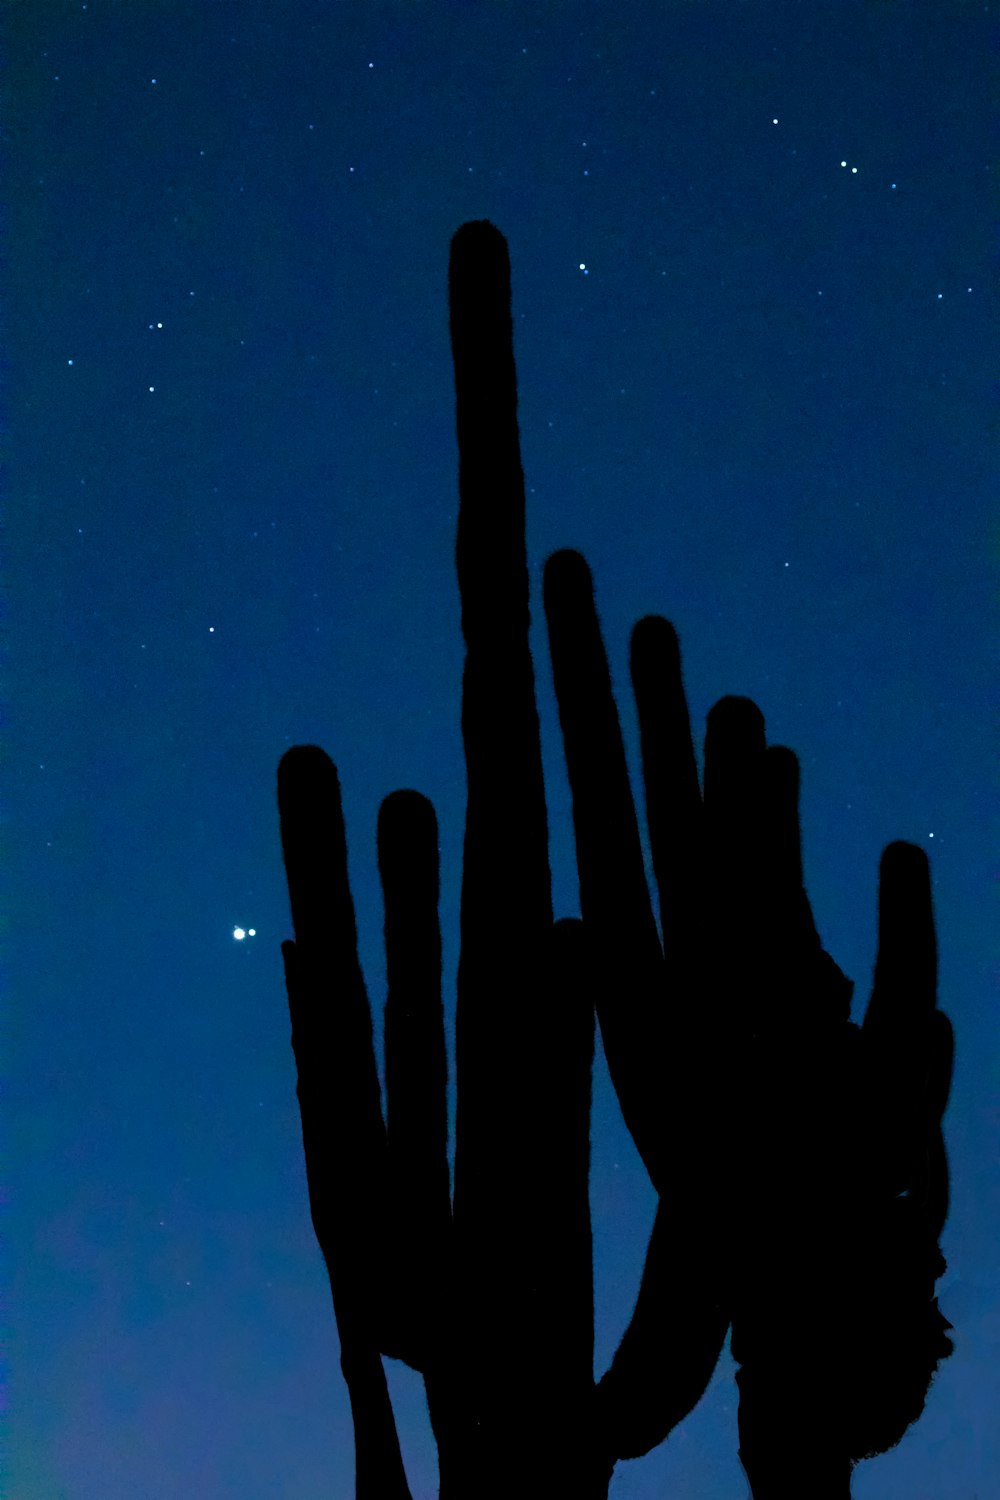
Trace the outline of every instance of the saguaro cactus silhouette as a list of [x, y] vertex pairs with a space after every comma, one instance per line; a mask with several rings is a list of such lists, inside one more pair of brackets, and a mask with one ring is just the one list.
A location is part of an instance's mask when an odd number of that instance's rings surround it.
[[328, 1265], [356, 1431], [358, 1496], [380, 1497], [407, 1493], [378, 1355], [395, 1354], [423, 1372], [439, 1454], [442, 1496], [554, 1493], [568, 1481], [579, 1495], [606, 1493], [607, 1481], [585, 1440], [593, 1389], [593, 1302], [588, 1192], [590, 1083], [594, 1023], [591, 997], [580, 975], [580, 923], [552, 921], [539, 735], [529, 649], [523, 487], [518, 449], [506, 247], [494, 230], [457, 235], [450, 274], [462, 476], [458, 559], [468, 655], [462, 697], [468, 785], [457, 1026], [458, 1105], [453, 1212], [449, 1202], [445, 1123], [445, 1055], [436, 906], [436, 831], [432, 809], [417, 793], [399, 792], [382, 804], [378, 858], [385, 892], [389, 990], [385, 1029], [388, 1130], [380, 1112], [369, 1015], [358, 965], [336, 773], [322, 752], [308, 746], [289, 751], [279, 768], [279, 803], [296, 941], [284, 947], [313, 1220]]
[[[379, 1354], [401, 1358], [424, 1375], [445, 1500], [506, 1495], [603, 1497], [616, 1460], [649, 1451], [694, 1407], [709, 1380], [731, 1319], [741, 1387], [741, 1454], [758, 1500], [793, 1493], [847, 1494], [851, 1460], [892, 1442], [920, 1410], [930, 1369], [947, 1344], [931, 1293], [942, 1266], [935, 1242], [947, 1208], [941, 1121], [951, 1075], [950, 1027], [934, 1006], [933, 937], [926, 860], [910, 846], [892, 845], [883, 858], [879, 967], [863, 1029], [849, 1023], [850, 984], [820, 947], [801, 881], [795, 756], [764, 744], [762, 715], [748, 700], [726, 699], [710, 715], [703, 799], [699, 791], [675, 634], [665, 620], [647, 619], [635, 629], [632, 657], [662, 939], [644, 880], [635, 814], [588, 571], [576, 553], [558, 553], [547, 565], [545, 606], [574, 805], [583, 921], [553, 921], [539, 734], [528, 633], [528, 585], [506, 243], [489, 223], [465, 224], [452, 241], [450, 287], [460, 469], [458, 564], [466, 658], [461, 711], [468, 777], [456, 1031], [458, 1109], [453, 1204], [449, 1192], [435, 813], [416, 791], [395, 792], [381, 805], [378, 832], [389, 990], [385, 1016], [387, 1122], [383, 1117], [350, 891], [336, 767], [316, 746], [291, 749], [279, 765], [279, 810], [295, 937], [283, 950], [313, 1221], [328, 1268], [354, 1422], [358, 1500], [392, 1500], [409, 1494]], [[588, 1185], [594, 1008], [623, 1114], [661, 1199], [634, 1315], [609, 1372], [593, 1386], [593, 1299]], [[865, 1386], [865, 1339], [880, 1376]]]

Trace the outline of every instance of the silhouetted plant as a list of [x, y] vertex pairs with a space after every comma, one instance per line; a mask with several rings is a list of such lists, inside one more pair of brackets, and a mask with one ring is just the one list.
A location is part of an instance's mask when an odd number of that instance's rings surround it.
[[574, 807], [581, 900], [602, 1041], [625, 1120], [661, 1197], [633, 1319], [598, 1390], [598, 1423], [616, 1456], [637, 1457], [661, 1441], [682, 1414], [668, 1374], [678, 1347], [678, 1288], [684, 1287], [693, 1323], [714, 1298], [732, 1322], [732, 1353], [740, 1365], [740, 1455], [757, 1498], [849, 1496], [851, 1466], [894, 1445], [920, 1413], [935, 1367], [953, 1348], [932, 1290], [946, 1266], [936, 1243], [947, 1213], [947, 1171], [941, 1126], [952, 1072], [952, 1030], [936, 1004], [936, 961], [928, 860], [913, 844], [890, 843], [881, 859], [878, 956], [872, 996], [862, 1025], [849, 1021], [852, 986], [820, 944], [803, 884], [798, 811], [799, 767], [790, 749], [766, 746], [763, 715], [749, 699], [725, 698], [709, 714], [701, 798], [675, 634], [667, 620], [647, 616], [632, 633], [631, 668], [639, 720], [650, 846], [664, 938], [657, 933], [589, 571], [579, 554], [563, 551], [546, 564], [550, 645]]
[[[951, 1027], [934, 1006], [934, 942], [926, 859], [910, 845], [891, 845], [883, 855], [877, 984], [861, 1029], [849, 1021], [850, 984], [820, 946], [801, 881], [795, 756], [765, 744], [762, 715], [748, 700], [724, 699], [710, 714], [701, 798], [674, 633], [664, 619], [639, 623], [631, 644], [650, 838], [664, 937], [657, 933], [589, 574], [577, 553], [557, 553], [546, 568], [546, 612], [574, 809], [583, 919], [553, 922], [539, 732], [528, 633], [528, 585], [506, 243], [491, 224], [472, 223], [452, 240], [450, 295], [461, 477], [457, 558], [466, 649], [462, 712], [468, 783], [456, 1028], [457, 1102], [454, 1200], [449, 1193], [436, 827], [432, 806], [415, 791], [394, 792], [380, 808], [378, 837], [389, 989], [385, 1015], [387, 1122], [383, 1121], [368, 1002], [360, 969], [336, 769], [319, 748], [294, 747], [279, 766], [279, 810], [296, 942], [283, 945], [313, 1224], [328, 1267], [355, 1427], [358, 1500], [394, 1500], [409, 1495], [380, 1355], [397, 1357], [423, 1373], [439, 1456], [442, 1500], [502, 1495], [604, 1497], [615, 1461], [650, 1451], [695, 1406], [710, 1379], [731, 1318], [739, 1371], [741, 1454], [758, 1500], [784, 1494], [848, 1494], [850, 1461], [894, 1443], [920, 1410], [934, 1361], [951, 1349], [931, 1291], [944, 1266], [935, 1243], [948, 1207], [941, 1125], [951, 1074]], [[594, 1009], [624, 1118], [661, 1199], [634, 1314], [610, 1369], [594, 1388], [589, 1128]]]

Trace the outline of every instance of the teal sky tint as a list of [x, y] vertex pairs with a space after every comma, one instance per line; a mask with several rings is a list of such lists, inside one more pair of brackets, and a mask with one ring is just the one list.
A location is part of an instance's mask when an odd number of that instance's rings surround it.
[[[279, 942], [292, 934], [277, 834], [276, 763], [290, 743], [321, 743], [340, 769], [362, 953], [379, 1036], [385, 977], [374, 833], [380, 799], [402, 785], [429, 795], [440, 820], [446, 1017], [453, 1024], [464, 784], [459, 715], [462, 648], [454, 556], [458, 474], [447, 302], [448, 241], [464, 220], [490, 218], [510, 243], [535, 647], [557, 915], [578, 911], [568, 797], [541, 615], [541, 567], [556, 547], [578, 547], [590, 563], [634, 773], [638, 767], [626, 643], [639, 616], [662, 612], [679, 630], [694, 732], [723, 693], [748, 694], [801, 761], [805, 878], [823, 940], [867, 1003], [874, 960], [878, 855], [892, 838], [918, 842], [932, 859], [943, 1007], [956, 1027], [955, 1082], [944, 1126], [953, 1180], [940, 1298], [957, 1346], [902, 1446], [857, 1470], [854, 1500], [979, 1500], [997, 1489], [1000, 1313], [996, 998], [987, 961], [985, 893], [992, 860], [987, 521], [991, 481], [989, 7], [955, 0], [641, 4], [317, 3], [15, 3], [7, 8], [7, 415], [12, 453], [5, 505], [7, 922], [11, 1485], [19, 1500], [318, 1500], [352, 1493], [353, 1444], [328, 1285], [309, 1219]], [[598, 1059], [592, 1171], [599, 1374], [610, 1360], [636, 1293], [654, 1199]], [[615, 1472], [611, 1500], [743, 1500], [729, 1349], [702, 1404], [660, 1450]], [[434, 1455], [417, 1376], [389, 1371], [415, 1500], [436, 1494]]]

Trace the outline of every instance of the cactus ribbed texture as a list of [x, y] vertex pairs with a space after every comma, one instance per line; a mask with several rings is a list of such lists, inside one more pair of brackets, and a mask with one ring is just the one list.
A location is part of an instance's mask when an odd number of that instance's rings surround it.
[[[337, 769], [318, 747], [294, 747], [279, 765], [279, 811], [295, 938], [283, 946], [312, 1217], [329, 1274], [355, 1428], [357, 1500], [409, 1497], [380, 1354], [422, 1371], [439, 1454], [441, 1500], [604, 1499], [615, 1462], [650, 1451], [692, 1410], [707, 1386], [731, 1322], [740, 1393], [740, 1455], [758, 1500], [794, 1495], [847, 1500], [852, 1463], [894, 1444], [919, 1413], [936, 1361], [951, 1351], [932, 1286], [945, 1267], [936, 1243], [947, 1212], [947, 1172], [940, 1124], [951, 1082], [952, 1028], [937, 1006], [929, 869], [921, 850], [897, 842], [882, 855], [876, 983], [862, 1027], [849, 1020], [852, 985], [822, 949], [802, 882], [796, 756], [765, 742], [763, 715], [748, 699], [724, 698], [709, 714], [701, 794], [675, 636], [668, 621], [649, 616], [633, 631], [632, 659], [659, 927], [644, 873], [638, 825], [588, 568], [578, 553], [558, 552], [545, 567], [545, 610], [574, 811], [583, 920], [553, 921], [540, 741], [529, 640], [528, 576], [506, 241], [490, 223], [464, 224], [451, 242], [450, 293], [461, 479], [457, 555], [466, 655], [461, 707], [468, 781], [456, 1027], [457, 1101], [454, 1196], [449, 1193], [436, 819], [417, 791], [395, 791], [380, 808], [377, 849], [385, 900], [387, 1122], [383, 1119], [367, 996], [359, 964]], [[621, 1111], [660, 1198], [636, 1309], [610, 1369], [594, 1387], [589, 1131], [595, 1011]]]

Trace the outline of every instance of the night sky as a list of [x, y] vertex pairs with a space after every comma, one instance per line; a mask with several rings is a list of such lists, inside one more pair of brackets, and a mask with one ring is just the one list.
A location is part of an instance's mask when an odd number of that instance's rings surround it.
[[[11, 1500], [350, 1500], [354, 1442], [326, 1272], [310, 1223], [279, 942], [292, 934], [278, 835], [276, 765], [289, 744], [320, 743], [340, 767], [361, 949], [380, 1049], [385, 976], [374, 830], [381, 798], [406, 785], [431, 797], [440, 823], [446, 1018], [452, 1040], [465, 782], [459, 715], [463, 650], [454, 559], [458, 490], [447, 294], [448, 241], [464, 220], [490, 218], [510, 243], [537, 679], [545, 754], [556, 915], [579, 912], [569, 806], [541, 607], [541, 565], [557, 547], [577, 547], [590, 563], [634, 774], [639, 760], [626, 656], [631, 625], [645, 613], [664, 613], [679, 630], [694, 731], [723, 693], [748, 694], [801, 761], [805, 878], [823, 942], [856, 984], [853, 1018], [864, 1014], [875, 954], [878, 857], [890, 839], [912, 840], [930, 853], [940, 952], [940, 1003], [956, 1027], [956, 1072], [944, 1129], [953, 1182], [939, 1297], [956, 1345], [903, 1445], [855, 1471], [855, 1500], [985, 1500], [1000, 1493], [1000, 1376], [998, 1032], [987, 947], [993, 777], [989, 738], [991, 346], [990, 6], [963, 0], [665, 0], [658, 4], [203, 0], [16, 0], [8, 6], [8, 424], [13, 441], [6, 513], [5, 933], [11, 1232]], [[655, 1201], [597, 1054], [592, 1175], [599, 1375], [631, 1314]], [[662, 1447], [615, 1470], [611, 1500], [744, 1500], [728, 1342], [704, 1400]], [[436, 1458], [418, 1375], [388, 1364], [414, 1500], [436, 1495]]]

